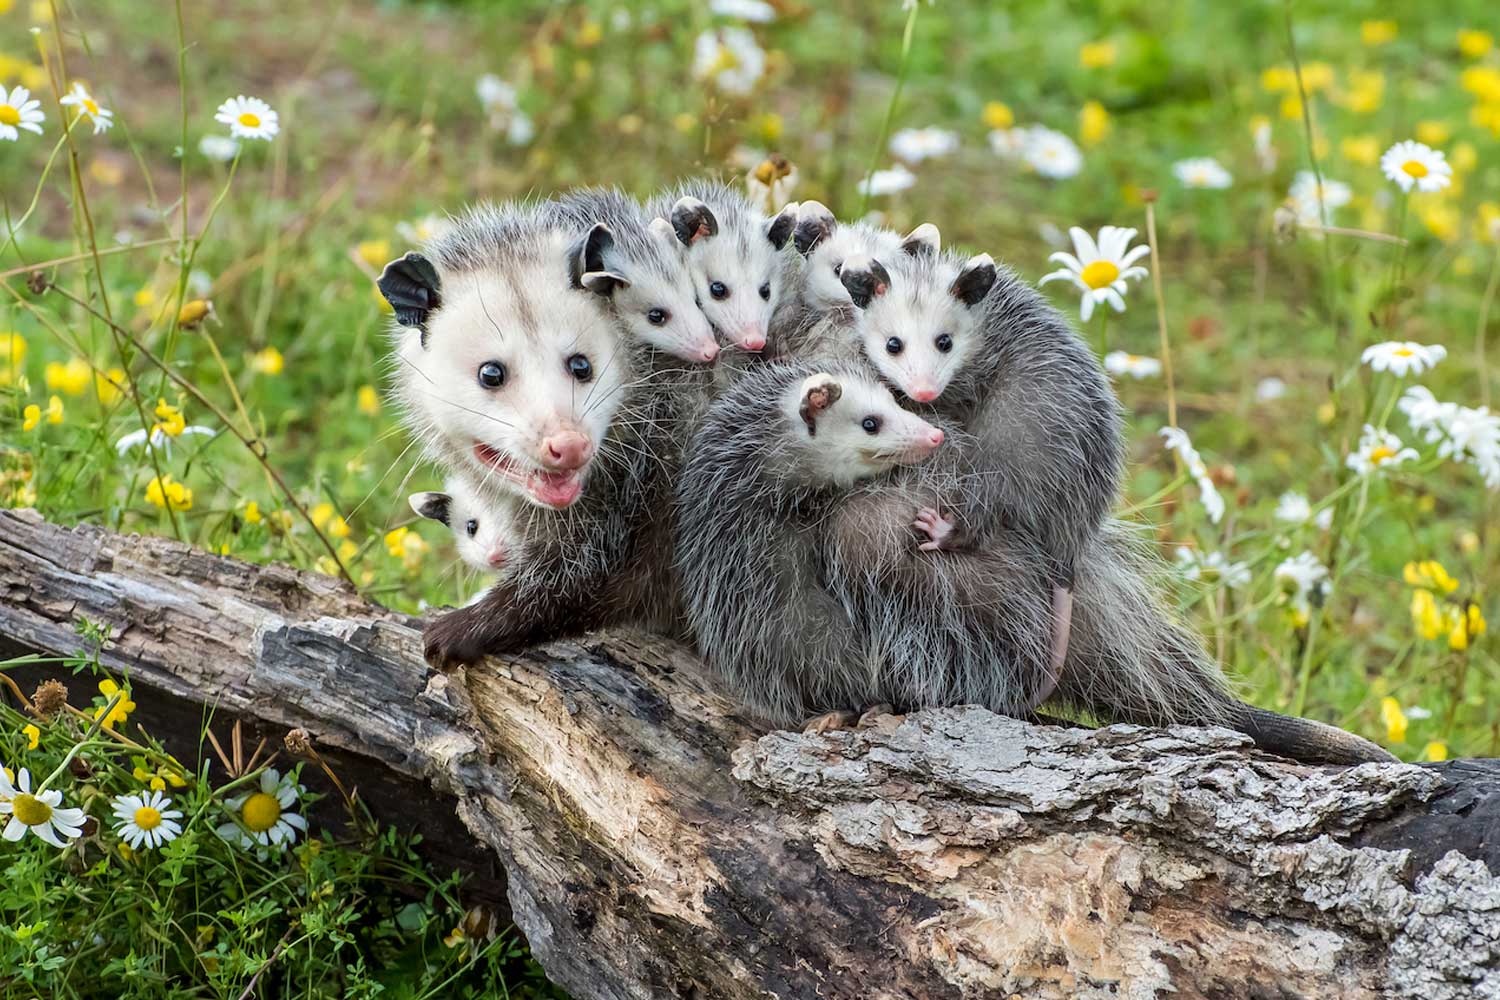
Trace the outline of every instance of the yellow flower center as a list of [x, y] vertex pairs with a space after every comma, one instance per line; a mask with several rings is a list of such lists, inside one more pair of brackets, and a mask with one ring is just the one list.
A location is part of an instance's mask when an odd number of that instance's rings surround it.
[[47, 804], [31, 794], [21, 793], [12, 800], [14, 816], [23, 824], [30, 827], [34, 827], [47, 822], [52, 816], [52, 808]]
[[1415, 352], [1407, 348], [1398, 348], [1393, 353], [1394, 356], [1404, 358], [1414, 356]]
[[162, 821], [161, 813], [156, 809], [148, 806], [143, 806], [135, 811], [133, 818], [134, 825], [145, 832], [158, 827]]
[[1429, 171], [1425, 164], [1417, 160], [1409, 160], [1402, 164], [1401, 169], [1411, 177], [1420, 179], [1428, 175]]
[[256, 833], [264, 832], [272, 828], [280, 818], [282, 812], [278, 799], [269, 793], [259, 792], [247, 799], [242, 809], [242, 819], [246, 827]]
[[89, 114], [97, 116], [100, 110], [98, 103], [91, 98], [85, 97], [82, 101], [83, 106]]
[[1378, 446], [1370, 452], [1370, 461], [1372, 465], [1378, 465], [1389, 459], [1394, 457], [1396, 454], [1395, 450], [1385, 446]]
[[7, 125], [14, 126], [20, 123], [21, 119], [18, 109], [11, 105], [7, 104], [0, 104], [0, 123]]
[[1120, 269], [1115, 263], [1105, 260], [1097, 260], [1085, 266], [1080, 275], [1082, 281], [1090, 288], [1096, 290], [1109, 286], [1119, 277]]
[[238, 122], [242, 125], [248, 128], [258, 128], [261, 124], [261, 120], [259, 116], [250, 111], [244, 111], [238, 117]]

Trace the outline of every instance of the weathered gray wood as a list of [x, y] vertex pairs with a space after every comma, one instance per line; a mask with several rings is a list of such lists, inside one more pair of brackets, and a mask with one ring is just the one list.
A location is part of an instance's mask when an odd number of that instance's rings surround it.
[[362, 602], [328, 578], [222, 560], [164, 540], [120, 537], [91, 528], [59, 529], [21, 513], [0, 513], [0, 634], [32, 649], [71, 650], [77, 614], [116, 628], [107, 659], [145, 683], [281, 724], [306, 726], [318, 738], [432, 787], [431, 809], [454, 807], [474, 837], [503, 862], [513, 913], [547, 972], [579, 998], [1316, 997], [1500, 997], [1500, 770], [1494, 762], [1331, 769], [1288, 764], [1248, 750], [1244, 737], [1223, 730], [1037, 727], [969, 708], [929, 711], [823, 736], [763, 731], [740, 719], [703, 679], [690, 652], [645, 635], [595, 634], [442, 676], [424, 667], [415, 623]]

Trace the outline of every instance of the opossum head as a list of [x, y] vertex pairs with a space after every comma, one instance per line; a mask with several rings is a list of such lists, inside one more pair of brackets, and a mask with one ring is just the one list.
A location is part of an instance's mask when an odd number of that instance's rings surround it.
[[857, 372], [841, 371], [835, 374], [820, 371], [789, 387], [782, 401], [783, 415], [799, 442], [796, 463], [803, 478], [820, 485], [846, 485], [881, 474], [899, 465], [914, 464], [924, 460], [943, 443], [944, 432], [898, 404], [888, 388]]
[[850, 309], [855, 305], [852, 294], [840, 278], [846, 261], [864, 255], [885, 260], [898, 253], [936, 252], [941, 241], [937, 228], [929, 223], [920, 226], [905, 238], [862, 222], [840, 224], [826, 207], [814, 200], [799, 204], [797, 225], [794, 230], [794, 245], [806, 259], [803, 290], [805, 304], [819, 314]]
[[925, 403], [937, 399], [984, 347], [981, 303], [996, 280], [996, 265], [987, 253], [961, 262], [935, 252], [920, 251], [914, 255], [902, 254], [892, 259], [889, 271], [878, 261], [846, 261], [840, 278], [862, 311], [859, 324], [864, 353], [886, 381], [914, 402]]
[[495, 493], [516, 495], [538, 506], [558, 509], [570, 506], [581, 494], [634, 373], [632, 355], [619, 328], [600, 297], [570, 287], [566, 266], [567, 238], [560, 232], [519, 231], [517, 247], [497, 247], [495, 232], [506, 238], [511, 231], [495, 224], [468, 243], [447, 248], [447, 267], [410, 267], [411, 254], [386, 268], [410, 283], [417, 271], [431, 271], [432, 286], [405, 298], [438, 304], [422, 311], [409, 306], [400, 321], [421, 330], [420, 336], [404, 335], [398, 345], [398, 387], [410, 421], [437, 463], [466, 474]]
[[723, 339], [742, 349], [755, 352], [765, 349], [771, 318], [783, 294], [785, 263], [781, 252], [789, 240], [795, 223], [797, 206], [789, 203], [778, 215], [765, 219], [738, 207], [733, 218], [720, 219], [710, 206], [696, 197], [684, 196], [673, 205], [668, 223], [684, 248], [691, 271], [699, 306]]
[[443, 492], [420, 492], [409, 496], [410, 507], [420, 516], [440, 522], [453, 532], [457, 552], [465, 563], [485, 573], [502, 573], [514, 567], [520, 553], [521, 536], [512, 531], [513, 513], [509, 501], [499, 502], [483, 497], [461, 479], [454, 477], [449, 480]]
[[570, 275], [575, 285], [610, 299], [615, 314], [634, 339], [687, 362], [712, 363], [720, 349], [707, 317], [698, 305], [685, 250], [669, 223], [659, 219], [649, 227], [648, 239], [631, 254], [625, 254], [606, 225], [597, 223], [570, 248]]

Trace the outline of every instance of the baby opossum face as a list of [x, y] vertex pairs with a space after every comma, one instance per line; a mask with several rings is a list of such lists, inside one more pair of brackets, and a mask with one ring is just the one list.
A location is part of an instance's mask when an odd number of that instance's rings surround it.
[[418, 515], [441, 522], [453, 532], [456, 550], [463, 561], [481, 572], [503, 574], [513, 569], [520, 554], [521, 537], [512, 531], [514, 512], [509, 502], [485, 500], [460, 479], [454, 478], [448, 481], [443, 492], [424, 492], [411, 495], [408, 502]]
[[687, 362], [704, 363], [715, 361], [720, 349], [711, 324], [699, 305], [685, 249], [679, 242], [669, 222], [657, 219], [649, 228], [652, 244], [650, 260], [630, 260], [617, 250], [608, 230], [598, 227], [586, 237], [579, 249], [579, 268], [598, 266], [609, 270], [579, 273], [579, 282], [611, 299], [616, 316], [634, 339]]
[[830, 210], [815, 200], [799, 204], [794, 237], [795, 248], [806, 258], [803, 292], [806, 305], [821, 315], [855, 305], [840, 277], [846, 260], [862, 254], [886, 261], [899, 252], [915, 253], [917, 249], [937, 251], [940, 237], [935, 225], [923, 224], [904, 239], [895, 233], [862, 223], [839, 224]]
[[865, 259], [847, 261], [840, 276], [863, 311], [859, 325], [864, 354], [887, 382], [913, 401], [924, 403], [937, 399], [984, 345], [979, 305], [995, 281], [996, 273], [992, 259], [984, 253], [959, 266], [933, 255], [897, 258], [890, 274], [876, 261]]
[[944, 432], [898, 404], [889, 390], [875, 381], [852, 373], [817, 373], [791, 389], [783, 403], [786, 418], [799, 430], [803, 451], [804, 471], [813, 481], [830, 485], [846, 485], [882, 474], [899, 465], [916, 464], [931, 455], [944, 441]]
[[721, 230], [719, 221], [706, 203], [685, 196], [673, 208], [671, 224], [686, 252], [698, 303], [715, 330], [726, 341], [746, 351], [761, 351], [766, 345], [770, 321], [784, 291], [784, 259], [781, 251], [790, 237], [795, 220], [796, 204], [789, 205], [778, 215], [761, 223]]
[[563, 509], [577, 500], [634, 372], [623, 336], [600, 297], [569, 287], [563, 265], [566, 249], [559, 243], [553, 267], [544, 260], [507, 271], [474, 271], [445, 276], [441, 289], [441, 304], [425, 314], [422, 337], [407, 336], [400, 352], [402, 393], [420, 432], [425, 434], [435, 458], [450, 468], [467, 468], [473, 478], [540, 506]]

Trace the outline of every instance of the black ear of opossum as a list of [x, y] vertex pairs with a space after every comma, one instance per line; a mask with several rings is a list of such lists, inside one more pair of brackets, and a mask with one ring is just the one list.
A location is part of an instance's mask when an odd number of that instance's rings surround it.
[[421, 517], [437, 521], [445, 525], [449, 525], [451, 504], [451, 497], [448, 493], [429, 491], [412, 494], [409, 498], [409, 503], [413, 511]]
[[698, 198], [684, 197], [677, 201], [673, 207], [670, 220], [678, 238], [685, 246], [691, 246], [699, 240], [717, 235], [719, 228], [717, 220], [710, 208]]
[[424, 347], [426, 339], [426, 323], [429, 313], [440, 304], [440, 280], [434, 265], [421, 254], [410, 252], [386, 265], [377, 281], [378, 288], [393, 309], [397, 320], [402, 326], [420, 328]]
[[989, 254], [980, 254], [970, 259], [964, 266], [950, 288], [950, 292], [967, 306], [971, 307], [983, 299], [997, 280], [996, 266]]
[[825, 239], [831, 234], [837, 223], [833, 214], [826, 206], [816, 201], [802, 202], [798, 209], [793, 239], [796, 249], [804, 257], [808, 255]]
[[765, 229], [766, 235], [769, 241], [778, 251], [784, 248], [791, 236], [796, 225], [798, 216], [798, 204], [789, 202], [776, 216], [767, 221]]
[[933, 223], [923, 223], [910, 232], [904, 239], [901, 245], [902, 251], [913, 257], [925, 254], [935, 255], [941, 250], [941, 239], [939, 229]]
[[872, 299], [885, 294], [891, 285], [891, 278], [887, 270], [879, 261], [863, 255], [845, 260], [839, 270], [840, 279], [855, 305], [862, 309], [868, 306]]
[[[590, 272], [604, 272], [603, 257], [614, 245], [613, 233], [605, 223], [595, 223], [591, 228], [572, 243], [568, 249], [567, 254], [570, 284], [575, 288], [586, 287], [583, 278]], [[612, 287], [600, 293], [607, 295]]]
[[808, 377], [803, 383], [803, 398], [799, 408], [799, 413], [809, 432], [809, 436], [816, 436], [816, 416], [827, 410], [841, 397], [842, 391], [840, 384], [830, 375], [822, 372]]

